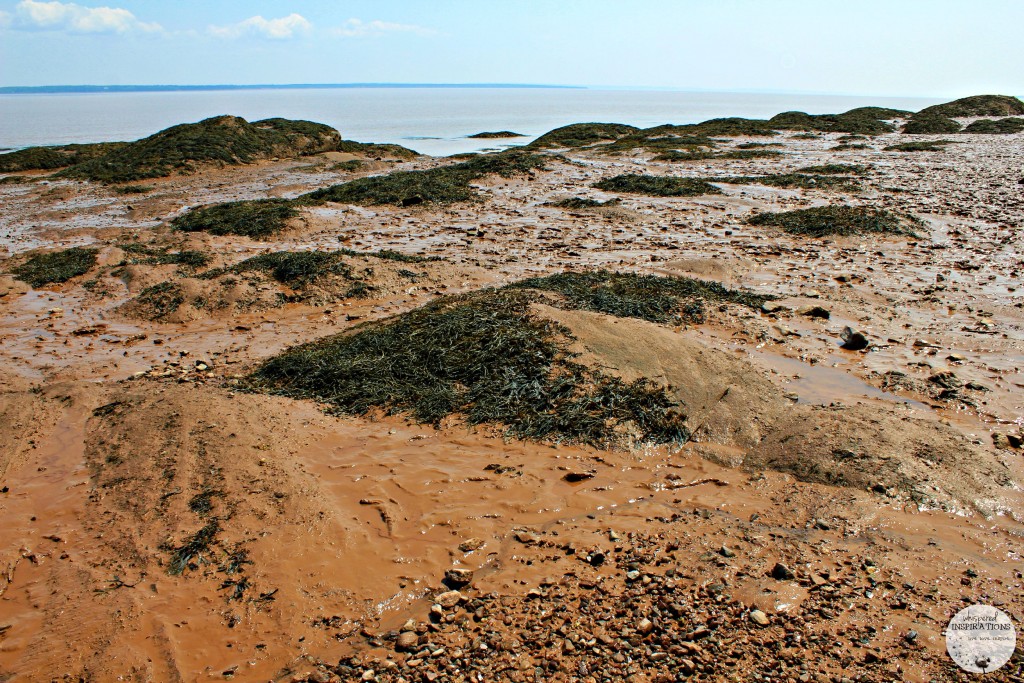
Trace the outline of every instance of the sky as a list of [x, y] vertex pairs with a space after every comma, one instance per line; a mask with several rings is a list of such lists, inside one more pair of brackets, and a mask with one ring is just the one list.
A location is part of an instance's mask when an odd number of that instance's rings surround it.
[[64, 2], [57, 0], [0, 0], [0, 86], [64, 85], [353, 83], [358, 82], [440, 83], [525, 83], [611, 87], [949, 97], [988, 93], [1024, 95], [1024, 0], [435, 0], [123, 0]]

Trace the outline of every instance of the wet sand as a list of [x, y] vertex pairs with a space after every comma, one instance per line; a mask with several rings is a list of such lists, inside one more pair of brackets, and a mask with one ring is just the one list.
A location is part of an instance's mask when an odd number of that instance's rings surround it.
[[[913, 154], [882, 152], [899, 135], [878, 136], [863, 150], [832, 151], [837, 135], [782, 137], [784, 158], [663, 164], [642, 153], [617, 158], [573, 149], [530, 177], [481, 180], [482, 201], [437, 208], [330, 205], [308, 210], [290, 230], [269, 241], [170, 232], [165, 223], [188, 206], [247, 198], [292, 195], [388, 168], [413, 169], [444, 163], [428, 159], [343, 173], [309, 160], [275, 162], [153, 181], [149, 194], [123, 196], [100, 185], [57, 180], [0, 186], [0, 237], [12, 265], [29, 249], [89, 244], [100, 248], [100, 269], [68, 283], [36, 289], [0, 275], [0, 338], [4, 355], [0, 442], [0, 680], [346, 680], [467, 680], [474, 669], [488, 680], [661, 680], [669, 661], [704, 680], [745, 680], [752, 671], [774, 680], [959, 680], [944, 651], [943, 627], [951, 614], [972, 601], [996, 604], [1024, 624], [1022, 451], [1006, 442], [1024, 428], [1024, 307], [1022, 273], [1024, 136], [959, 136], [944, 152]], [[782, 420], [789, 408], [880, 415], [948, 427], [1002, 470], [992, 495], [929, 507], [888, 491], [809, 483], [752, 463], [769, 448], [739, 427], [730, 438], [698, 440], [679, 450], [662, 447], [618, 451], [520, 442], [452, 420], [437, 429], [392, 416], [332, 417], [311, 403], [238, 392], [233, 380], [281, 349], [420, 306], [439, 296], [584, 266], [704, 278], [779, 296], [775, 312], [713, 312], [707, 323], [685, 329], [619, 320], [622, 340], [644, 339], [647, 356], [624, 353], [604, 321], [555, 312], [576, 330], [581, 351], [623, 376], [677, 377], [673, 338], [754, 367], [758, 381], [737, 390], [775, 392]], [[221, 266], [270, 250], [352, 248], [440, 256], [443, 262], [409, 265], [416, 278], [397, 274], [400, 265], [372, 263], [377, 290], [369, 297], [273, 304], [274, 287], [256, 305], [185, 309], [171, 321], [131, 317], [122, 306], [151, 283], [184, 278], [173, 266], [129, 266], [130, 277], [113, 274], [129, 235], [154, 244], [209, 252]], [[568, 212], [546, 204], [565, 197], [615, 198], [589, 187], [599, 179], [628, 172], [689, 176], [776, 173], [823, 162], [868, 165], [860, 191], [722, 185], [723, 196], [669, 199], [623, 194], [618, 206]], [[843, 202], [909, 211], [926, 222], [920, 239], [886, 237], [798, 238], [743, 223], [750, 210], [782, 210]], [[177, 576], [168, 571], [171, 553], [216, 517], [219, 541]], [[433, 611], [447, 569], [475, 572], [460, 601]], [[973, 388], [944, 399], [930, 378], [947, 369]], [[840, 349], [842, 327], [864, 330], [873, 344], [865, 353]], [[961, 489], [941, 463], [913, 465], [934, 470], [951, 497]], [[668, 640], [635, 640], [644, 617]], [[829, 309], [827, 321], [797, 312], [809, 304]], [[1019, 680], [1020, 657], [993, 680]], [[395, 648], [402, 630], [418, 634], [415, 646]], [[777, 562], [794, 570], [788, 579], [772, 576]], [[768, 615], [768, 626], [750, 621], [754, 607]], [[714, 634], [686, 639], [702, 627]]]

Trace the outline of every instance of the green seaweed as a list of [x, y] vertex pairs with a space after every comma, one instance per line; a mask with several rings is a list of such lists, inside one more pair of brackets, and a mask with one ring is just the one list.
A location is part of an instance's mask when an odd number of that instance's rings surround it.
[[829, 236], [843, 236], [867, 234], [887, 234], [917, 237], [914, 228], [923, 225], [920, 220], [908, 215], [899, 214], [870, 207], [860, 207], [841, 205], [833, 205], [776, 213], [764, 213], [756, 214], [747, 221], [750, 225], [776, 227], [790, 234], [817, 238]]
[[546, 148], [555, 147], [578, 148], [590, 146], [599, 143], [615, 140], [638, 130], [636, 127], [624, 124], [608, 123], [577, 123], [554, 129], [537, 138], [526, 147], [535, 148]]
[[98, 249], [74, 247], [69, 249], [35, 255], [22, 264], [11, 271], [16, 278], [25, 282], [34, 288], [50, 284], [59, 284], [86, 273], [96, 265]]
[[704, 181], [698, 179], [632, 174], [625, 174], [602, 180], [594, 184], [595, 188], [605, 191], [671, 197], [686, 197], [713, 194], [723, 194], [720, 189]]
[[884, 151], [907, 152], [922, 152], [945, 151], [945, 145], [954, 144], [954, 141], [948, 140], [927, 140], [925, 141], [919, 141], [890, 145], [884, 148]]
[[976, 134], [1012, 134], [1024, 132], [1024, 118], [1007, 117], [1000, 119], [981, 119], [973, 122], [967, 126], [962, 132]]
[[349, 265], [341, 258], [344, 254], [337, 251], [330, 252], [312, 251], [294, 252], [282, 251], [263, 254], [247, 259], [233, 266], [230, 271], [238, 273], [254, 270], [266, 272], [275, 280], [294, 289], [300, 289], [320, 278], [332, 275], [355, 280]]
[[397, 144], [377, 143], [365, 143], [348, 140], [342, 140], [337, 145], [335, 151], [349, 153], [379, 159], [390, 159], [409, 160], [421, 156], [417, 152]]
[[771, 187], [813, 189], [831, 188], [848, 190], [856, 188], [858, 184], [853, 178], [841, 176], [797, 173], [789, 173], [787, 174], [773, 174], [757, 176], [723, 176], [702, 178], [705, 182], [739, 184], [757, 184]]
[[1024, 102], [1015, 97], [1002, 95], [977, 95], [958, 99], [950, 102], [932, 106], [921, 110], [920, 114], [929, 114], [949, 118], [984, 116], [1005, 116], [1024, 115]]
[[954, 120], [927, 110], [924, 110], [910, 118], [901, 131], [906, 134], [942, 134], [959, 132], [962, 128], [961, 124]]
[[585, 443], [601, 447], [634, 440], [677, 444], [689, 438], [684, 416], [662, 388], [645, 379], [628, 383], [577, 363], [568, 349], [571, 339], [566, 329], [529, 311], [529, 292], [485, 290], [474, 294], [441, 300], [388, 320], [291, 349], [268, 361], [249, 377], [248, 388], [326, 403], [334, 413], [362, 415], [377, 409], [410, 415], [414, 420], [437, 425], [448, 416], [459, 415], [468, 423], [502, 426], [511, 437]]
[[0, 172], [6, 173], [33, 170], [53, 170], [72, 166], [106, 154], [122, 147], [128, 143], [96, 143], [94, 144], [75, 144], [56, 146], [30, 147], [0, 155]]
[[174, 229], [189, 232], [205, 232], [215, 235], [237, 235], [260, 239], [265, 239], [285, 229], [288, 220], [298, 215], [298, 211], [290, 200], [273, 198], [222, 203], [194, 208], [185, 214], [174, 219], [171, 224]]
[[321, 124], [275, 118], [250, 123], [239, 117], [217, 116], [195, 123], [177, 125], [137, 141], [121, 145], [100, 156], [76, 164], [60, 172], [61, 176], [111, 183], [128, 182], [177, 174], [193, 173], [206, 164], [237, 165], [275, 157], [301, 156], [332, 150], [339, 144], [340, 137], [334, 129]]
[[507, 131], [490, 131], [477, 133], [467, 136], [470, 139], [505, 139], [509, 138], [526, 137], [522, 134], [513, 132], [505, 130]]

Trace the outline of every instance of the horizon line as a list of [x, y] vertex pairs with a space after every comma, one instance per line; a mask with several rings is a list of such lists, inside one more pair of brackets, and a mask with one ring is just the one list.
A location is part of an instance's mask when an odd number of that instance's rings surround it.
[[496, 88], [519, 89], [587, 89], [587, 86], [548, 84], [511, 83], [417, 83], [385, 82], [355, 82], [353, 83], [299, 83], [277, 84], [152, 84], [100, 85], [96, 84], [74, 85], [4, 86], [0, 86], [0, 94], [63, 93], [90, 92], [159, 92], [237, 90], [280, 89], [352, 89], [365, 88], [369, 89], [402, 88]]

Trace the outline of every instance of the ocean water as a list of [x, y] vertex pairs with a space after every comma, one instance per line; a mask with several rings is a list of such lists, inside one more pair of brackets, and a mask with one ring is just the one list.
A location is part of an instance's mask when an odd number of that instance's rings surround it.
[[0, 95], [0, 148], [138, 139], [173, 125], [222, 114], [238, 115], [250, 120], [272, 117], [306, 119], [334, 126], [349, 140], [400, 144], [422, 153], [439, 156], [507, 145], [509, 140], [471, 140], [466, 136], [483, 131], [510, 130], [528, 136], [514, 140], [518, 145], [561, 125], [590, 121], [625, 123], [645, 127], [667, 123], [681, 124], [728, 116], [766, 118], [781, 112], [797, 110], [814, 114], [837, 113], [859, 106], [874, 105], [915, 111], [942, 100], [918, 98], [731, 93], [709, 93], [647, 90], [463, 88], [350, 88], [336, 89]]

